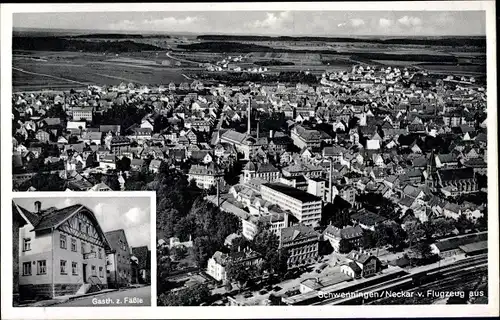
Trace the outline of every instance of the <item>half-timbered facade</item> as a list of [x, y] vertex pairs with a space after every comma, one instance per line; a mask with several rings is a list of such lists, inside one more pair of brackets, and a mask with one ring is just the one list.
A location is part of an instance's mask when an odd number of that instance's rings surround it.
[[29, 223], [19, 229], [19, 260], [20, 276], [19, 283], [21, 299], [31, 299], [39, 297], [52, 297], [100, 290], [107, 287], [106, 270], [106, 254], [109, 250], [109, 244], [93, 212], [83, 205], [73, 205], [62, 209], [52, 208], [41, 210], [41, 204], [38, 200], [35, 204], [35, 213], [16, 205], [15, 208]]

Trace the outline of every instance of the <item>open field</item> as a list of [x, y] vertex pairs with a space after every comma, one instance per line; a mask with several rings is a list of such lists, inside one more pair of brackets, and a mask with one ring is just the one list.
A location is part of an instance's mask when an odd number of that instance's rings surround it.
[[13, 91], [23, 91], [49, 89], [63, 89], [83, 87], [89, 84], [105, 85], [116, 85], [122, 82], [132, 82], [138, 84], [167, 84], [171, 82], [179, 83], [187, 80], [183, 75], [184, 70], [179, 68], [169, 68], [158, 64], [153, 60], [144, 59], [107, 57], [102, 55], [94, 55], [63, 52], [59, 53], [36, 53], [37, 57], [43, 56], [43, 60], [34, 60], [16, 57], [13, 60]]
[[419, 64], [418, 67], [420, 67], [431, 72], [440, 72], [448, 74], [463, 75], [486, 75], [486, 65], [458, 65], [436, 64]]

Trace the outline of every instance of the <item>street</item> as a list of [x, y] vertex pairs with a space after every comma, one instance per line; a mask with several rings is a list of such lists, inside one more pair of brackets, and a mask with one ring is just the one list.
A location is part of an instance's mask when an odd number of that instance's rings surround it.
[[56, 305], [58, 307], [85, 306], [151, 306], [151, 286], [146, 286], [144, 287], [129, 289], [125, 289], [108, 293], [79, 298]]

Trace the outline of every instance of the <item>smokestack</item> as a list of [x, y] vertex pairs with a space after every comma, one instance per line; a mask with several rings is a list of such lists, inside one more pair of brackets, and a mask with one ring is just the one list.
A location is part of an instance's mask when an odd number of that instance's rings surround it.
[[216, 190], [217, 194], [216, 192], [217, 202], [217, 207], [220, 207], [220, 195], [219, 180], [217, 180], [216, 185]]
[[259, 138], [259, 121], [257, 121], [256, 135], [257, 141]]
[[270, 130], [269, 133], [269, 138], [272, 139], [273, 137], [273, 130]]
[[332, 186], [332, 174], [333, 168], [332, 159], [330, 156], [329, 177], [329, 187], [330, 195], [329, 193], [330, 203], [333, 203]]
[[248, 105], [247, 109], [248, 107], [247, 114], [248, 112], [247, 118], [248, 116], [247, 131], [247, 135], [250, 135], [251, 131], [251, 99], [249, 96]]
[[36, 213], [40, 213], [41, 209], [41, 202], [39, 201], [35, 201], [34, 204], [35, 211]]

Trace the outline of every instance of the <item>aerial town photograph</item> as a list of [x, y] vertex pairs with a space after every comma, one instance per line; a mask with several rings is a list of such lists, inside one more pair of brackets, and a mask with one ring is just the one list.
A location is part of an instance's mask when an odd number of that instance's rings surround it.
[[114, 306], [151, 306], [151, 250], [150, 197], [83, 197], [70, 195], [66, 192], [52, 193], [50, 197], [37, 197], [35, 193], [29, 197], [13, 198], [12, 203], [13, 224], [12, 228], [13, 256], [13, 307], [70, 307], [85, 306], [89, 307]]
[[[35, 304], [106, 289], [115, 298], [139, 296], [150, 303], [144, 291], [155, 280], [157, 306], [239, 306], [488, 304], [488, 148], [486, 61], [486, 19], [483, 11], [187, 11], [14, 13], [13, 17], [12, 62], [12, 181], [14, 194], [29, 192], [34, 199], [14, 199], [12, 205], [19, 255], [18, 274], [14, 273], [16, 301]], [[38, 191], [59, 191], [72, 195], [88, 191], [152, 191], [156, 193], [156, 249], [138, 242], [139, 233], [104, 222], [95, 205], [57, 203], [58, 199], [35, 200]], [[78, 241], [74, 258], [63, 260], [75, 240], [93, 238], [99, 254], [95, 268]], [[135, 199], [119, 199], [113, 212], [126, 217], [131, 207], [139, 207]], [[38, 237], [50, 237], [61, 256], [37, 248]], [[156, 250], [156, 279], [150, 279], [150, 250]], [[93, 305], [92, 298], [79, 298], [58, 305]], [[73, 228], [78, 219], [89, 222], [92, 234]], [[54, 277], [42, 281], [41, 271]], [[39, 252], [32, 257], [29, 247]]]

